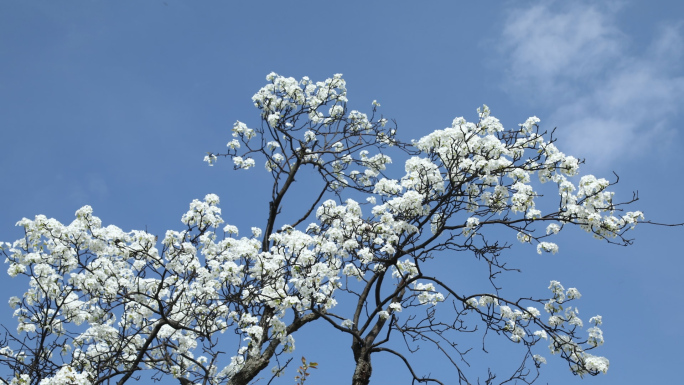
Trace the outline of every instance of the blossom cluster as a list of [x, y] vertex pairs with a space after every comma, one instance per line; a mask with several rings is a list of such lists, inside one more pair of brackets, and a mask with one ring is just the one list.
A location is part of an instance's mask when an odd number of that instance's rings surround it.
[[[115, 226], [104, 226], [89, 205], [77, 210], [75, 220], [67, 225], [41, 215], [17, 222], [26, 231], [23, 239], [0, 245], [7, 258], [9, 276], [26, 276], [29, 288], [22, 297], [10, 298], [19, 334], [48, 335], [54, 342], [49, 353], [54, 368], [45, 384], [81, 383], [147, 368], [178, 378], [210, 377], [209, 383], [220, 384], [253, 366], [248, 361], [269, 360], [278, 345], [279, 352], [291, 352], [295, 346], [294, 332], [305, 322], [321, 318], [357, 338], [370, 329], [429, 330], [412, 311], [427, 306], [429, 315], [450, 297], [467, 312], [479, 313], [488, 328], [506, 335], [511, 341], [529, 346], [548, 339], [550, 351], [566, 359], [576, 374], [606, 372], [609, 361], [587, 352], [603, 344], [600, 315], [590, 319], [589, 337], [582, 341], [573, 333], [584, 325], [577, 308], [566, 303], [581, 298], [578, 289], [565, 289], [557, 280], [550, 283], [552, 298], [543, 302], [548, 319], [534, 306], [524, 306], [496, 295], [461, 296], [442, 281], [426, 275], [423, 268], [442, 251], [473, 252], [488, 262], [490, 269], [500, 267], [496, 259], [505, 247], [488, 241], [489, 228], [499, 224], [514, 230], [520, 243], [536, 243], [537, 253], [558, 253], [558, 245], [544, 240], [575, 224], [600, 239], [615, 239], [644, 219], [640, 211], [621, 213], [606, 180], [589, 175], [579, 176], [579, 160], [560, 151], [540, 130], [535, 116], [508, 131], [486, 106], [478, 109], [478, 122], [455, 118], [450, 127], [432, 132], [409, 144], [400, 142], [384, 117], [376, 118], [377, 100], [368, 114], [348, 109], [346, 82], [339, 73], [322, 82], [284, 77], [273, 73], [251, 100], [261, 113], [261, 126], [236, 121], [224, 154], [210, 152], [204, 159], [211, 167], [220, 156], [230, 157], [235, 169], [252, 170], [261, 159], [273, 184], [268, 223], [264, 229], [253, 227], [249, 236], [239, 237], [238, 226], [224, 223], [217, 194], [193, 201], [181, 220], [184, 230], [168, 230], [161, 239], [145, 231], [124, 231]], [[311, 166], [321, 178], [317, 197], [296, 220], [280, 217], [283, 199], [294, 182], [306, 178], [299, 170]], [[218, 335], [230, 329], [241, 338], [227, 358], [216, 348]], [[559, 196], [557, 207], [542, 213], [540, 189], [550, 186]], [[400, 152], [404, 168], [392, 179], [390, 147]], [[336, 304], [346, 295], [358, 298], [355, 314], [348, 314]], [[22, 361], [28, 351], [2, 346], [0, 356]], [[30, 380], [24, 373], [7, 382], [20, 384]], [[406, 318], [405, 328], [386, 320]], [[532, 356], [536, 364], [546, 363], [546, 358], [538, 354]], [[390, 281], [394, 289], [379, 286]]]
[[[517, 302], [502, 304], [498, 297], [491, 295], [483, 295], [479, 297], [470, 297], [467, 301], [467, 305], [470, 309], [487, 308], [495, 318], [503, 323], [502, 331], [507, 334], [512, 341], [518, 343], [523, 342], [531, 347], [541, 340], [549, 340], [549, 351], [553, 354], [560, 354], [569, 361], [572, 372], [579, 375], [601, 372], [607, 372], [609, 365], [609, 360], [604, 357], [595, 356], [585, 351], [603, 344], [603, 334], [599, 326], [602, 322], [602, 316], [591, 317], [590, 321], [594, 326], [588, 329], [589, 337], [587, 341], [589, 348], [584, 348], [572, 338], [575, 328], [583, 328], [583, 321], [578, 317], [579, 311], [577, 307], [567, 306], [568, 301], [579, 299], [582, 294], [575, 288], [564, 289], [559, 281], [551, 281], [549, 288], [552, 293], [552, 298], [548, 299], [544, 305], [544, 309], [549, 316], [547, 322], [543, 320], [540, 310], [533, 306], [523, 307]], [[533, 359], [538, 364], [546, 363], [546, 358], [539, 354], [534, 354]], [[534, 331], [532, 325], [541, 327]], [[494, 311], [498, 306], [498, 312]]]
[[[323, 170], [333, 189], [340, 189], [355, 184], [371, 188], [386, 164], [391, 163], [391, 158], [381, 153], [370, 154], [368, 150], [357, 151], [365, 146], [379, 148], [396, 144], [395, 129], [386, 128], [387, 118], [374, 119], [375, 111], [381, 104], [373, 101], [373, 111], [371, 115], [355, 110], [348, 111], [346, 83], [340, 73], [324, 81], [314, 82], [307, 77], [298, 80], [272, 73], [267, 76], [268, 84], [260, 89], [252, 98], [255, 106], [260, 110], [263, 124], [261, 128], [250, 128], [245, 122], [237, 121], [233, 127], [232, 134], [235, 138], [228, 143], [228, 153], [207, 153], [204, 159], [209, 165], [214, 165], [220, 156], [231, 156], [235, 169], [249, 169], [255, 166], [259, 152], [264, 159], [264, 168], [276, 177], [303, 163], [316, 165]], [[259, 140], [266, 142], [266, 146], [256, 147], [252, 144]], [[349, 170], [352, 164], [362, 166], [362, 170]]]

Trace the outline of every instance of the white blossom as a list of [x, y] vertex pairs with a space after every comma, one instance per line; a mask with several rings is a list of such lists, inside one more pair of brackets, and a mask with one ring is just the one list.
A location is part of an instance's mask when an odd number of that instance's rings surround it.
[[555, 243], [547, 242], [540, 242], [537, 246], [537, 253], [541, 255], [543, 251], [548, 252], [552, 252], [550, 253], [554, 254], [558, 252], [558, 247]]
[[[551, 298], [511, 300], [496, 288], [496, 295], [461, 287], [441, 278], [439, 260], [471, 252], [487, 263], [493, 278], [504, 268], [496, 258], [511, 244], [490, 239], [492, 235], [519, 239], [520, 253], [535, 252], [527, 244], [537, 244], [536, 252], [558, 253], [558, 244], [541, 241], [574, 224], [600, 239], [618, 238], [645, 218], [641, 211], [619, 212], [608, 180], [590, 175], [579, 176], [579, 159], [562, 152], [539, 128], [536, 116], [508, 131], [484, 104], [473, 123], [457, 116], [449, 127], [429, 133], [410, 145], [400, 140], [385, 118], [374, 118], [380, 104], [373, 100], [371, 114], [348, 109], [346, 83], [340, 73], [317, 83], [306, 77], [300, 80], [269, 73], [266, 84], [251, 99], [261, 113], [261, 124], [255, 130], [238, 120], [232, 126], [232, 137], [224, 154], [207, 153], [204, 160], [212, 167], [220, 156], [231, 157], [235, 169], [249, 169], [262, 161], [272, 184], [267, 227], [253, 227], [240, 239], [238, 226], [224, 224], [218, 195], [212, 194], [193, 200], [182, 216], [180, 230], [167, 230], [162, 240], [142, 229], [126, 232], [114, 226], [103, 226], [89, 205], [79, 209], [69, 225], [42, 216], [18, 221], [26, 235], [12, 244], [0, 243], [0, 251], [6, 255], [9, 277], [27, 277], [28, 287], [23, 296], [9, 298], [19, 333], [31, 338], [46, 330], [65, 339], [62, 355], [74, 360], [40, 384], [90, 384], [94, 379], [94, 363], [112, 362], [117, 371], [129, 367], [146, 345], [139, 367], [179, 379], [193, 380], [192, 373], [209, 373], [210, 383], [224, 383], [262, 357], [267, 360], [273, 341], [286, 353], [295, 350], [295, 322], [331, 321], [365, 339], [374, 325], [388, 327], [387, 319], [401, 316], [410, 328], [420, 321], [418, 307], [461, 309], [516, 343], [529, 347], [545, 338], [552, 353], [561, 353], [576, 374], [607, 372], [609, 360], [585, 352], [604, 344], [601, 316], [590, 317], [586, 341], [575, 332], [584, 326], [574, 301], [582, 296], [577, 288], [566, 289], [557, 281], [550, 281]], [[240, 336], [223, 361], [214, 350], [214, 337], [227, 331]], [[25, 346], [1, 347], [2, 360], [30, 360]], [[291, 194], [318, 197], [315, 204], [292, 205]], [[336, 302], [353, 296], [371, 301], [341, 306]], [[17, 384], [31, 381], [23, 374], [4, 382]], [[233, 208], [247, 201], [232, 201], [229, 217], [237, 215]], [[240, 197], [252, 194], [247, 186], [239, 186]], [[535, 365], [546, 363], [544, 356], [533, 354]], [[392, 158], [406, 160], [398, 167], [392, 164]], [[394, 150], [408, 149], [395, 158]], [[548, 315], [541, 317], [540, 304]]]

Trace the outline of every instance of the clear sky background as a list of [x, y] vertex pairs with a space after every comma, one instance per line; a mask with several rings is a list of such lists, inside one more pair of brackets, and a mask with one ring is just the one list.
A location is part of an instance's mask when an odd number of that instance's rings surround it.
[[[580, 171], [610, 178], [614, 170], [620, 177], [616, 198], [627, 200], [637, 189], [641, 200], [633, 206], [653, 222], [684, 222], [682, 195], [684, 187], [682, 108], [684, 104], [684, 2], [674, 1], [501, 1], [337, 1], [26, 1], [1, 0], [0, 4], [0, 241], [13, 241], [23, 234], [14, 224], [21, 218], [44, 214], [69, 224], [78, 208], [89, 203], [104, 223], [162, 234], [168, 229], [182, 229], [180, 218], [191, 200], [218, 193], [226, 221], [245, 229], [264, 225], [267, 193], [258, 180], [268, 177], [261, 168], [237, 174], [225, 161], [210, 169], [201, 161], [206, 151], [223, 151], [235, 119], [257, 125], [258, 113], [250, 100], [269, 72], [321, 80], [341, 72], [346, 80], [351, 107], [367, 111], [376, 98], [385, 117], [397, 119], [400, 139], [415, 139], [448, 126], [456, 115], [476, 120], [476, 108], [484, 103], [508, 128], [535, 114], [545, 129], [557, 128], [558, 146], [563, 152], [587, 159]], [[577, 304], [586, 323], [593, 314], [603, 315], [606, 344], [595, 352], [612, 360], [608, 374], [582, 380], [571, 375], [559, 358], [550, 356], [539, 381], [552, 384], [681, 383], [684, 308], [681, 304], [684, 264], [682, 248], [684, 229], [642, 226], [632, 233], [636, 243], [628, 248], [606, 245], [576, 230], [559, 240], [559, 254], [538, 256], [533, 247], [515, 246], [509, 259], [524, 272], [510, 277], [509, 284], [529, 295], [543, 296], [551, 278], [582, 291], [583, 297]], [[322, 367], [312, 374], [311, 383], [349, 384], [353, 369], [349, 340], [327, 340], [326, 328], [312, 329], [309, 337], [298, 334], [296, 358], [304, 354]], [[374, 384], [409, 384], [408, 374], [394, 358], [375, 355]], [[436, 358], [423, 356], [416, 362], [419, 374], [438, 373], [449, 382], [449, 370]], [[8, 298], [24, 291], [26, 282], [2, 278], [0, 291]], [[463, 275], [464, 267], [454, 258], [444, 258], [444, 271]], [[15, 328], [9, 306], [0, 312], [1, 322]], [[292, 384], [293, 370], [281, 383]], [[402, 176], [403, 166], [396, 164], [396, 177]], [[499, 365], [493, 358], [479, 364]]]

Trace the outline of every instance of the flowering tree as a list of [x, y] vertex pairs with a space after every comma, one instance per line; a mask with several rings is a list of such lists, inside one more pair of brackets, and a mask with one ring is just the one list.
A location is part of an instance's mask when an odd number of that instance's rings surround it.
[[[354, 385], [370, 383], [373, 354], [384, 353], [399, 359], [416, 382], [442, 382], [422, 375], [411, 366], [410, 355], [419, 342], [430, 342], [452, 362], [460, 383], [473, 382], [465, 367], [468, 349], [456, 344], [459, 333], [477, 330], [491, 332], [520, 345], [523, 359], [517, 370], [503, 377], [532, 383], [546, 359], [544, 351], [559, 355], [576, 375], [595, 375], [608, 370], [608, 359], [592, 354], [603, 342], [600, 316], [591, 317], [586, 333], [574, 302], [581, 294], [552, 280], [546, 297], [507, 298], [493, 278], [509, 269], [500, 258], [512, 245], [492, 238], [491, 228], [505, 228], [522, 243], [535, 245], [537, 253], [556, 253], [559, 247], [547, 240], [567, 226], [578, 226], [597, 238], [619, 244], [631, 243], [623, 234], [644, 217], [640, 212], [623, 212], [622, 206], [636, 200], [616, 204], [606, 179], [578, 175], [580, 161], [557, 150], [552, 137], [541, 131], [535, 116], [513, 129], [505, 129], [484, 105], [475, 123], [457, 117], [450, 126], [408, 144], [396, 138], [396, 125], [377, 115], [378, 103], [374, 101], [371, 115], [348, 110], [345, 83], [340, 74], [319, 83], [269, 74], [268, 84], [252, 97], [261, 114], [261, 124], [253, 129], [238, 120], [226, 153], [208, 153], [204, 160], [213, 166], [221, 157], [230, 157], [235, 169], [247, 170], [263, 163], [273, 185], [264, 229], [252, 228], [249, 236], [238, 237], [238, 227], [224, 223], [216, 194], [192, 202], [182, 218], [183, 230], [168, 230], [162, 239], [143, 231], [125, 232], [114, 226], [103, 226], [88, 205], [77, 211], [75, 220], [67, 225], [40, 215], [17, 223], [26, 230], [23, 239], [2, 245], [11, 276], [27, 276], [30, 285], [23, 297], [9, 299], [19, 324], [15, 333], [7, 330], [0, 351], [0, 361], [12, 374], [0, 381], [7, 384], [123, 384], [149, 371], [155, 379], [173, 375], [182, 384], [247, 384], [271, 364], [274, 377], [282, 373], [289, 360], [281, 356], [293, 350], [296, 333], [310, 322], [322, 322], [349, 337], [356, 366], [351, 377]], [[471, 254], [488, 266], [491, 291], [484, 293], [453, 286], [447, 277], [428, 273], [446, 254]], [[311, 200], [304, 206], [281, 210], [296, 181], [305, 181]], [[542, 212], [537, 206], [544, 183], [559, 193], [544, 203], [555, 208]], [[403, 172], [391, 177], [391, 154], [405, 160]], [[496, 375], [490, 370], [485, 383], [492, 383]], [[302, 171], [315, 170], [315, 178]]]

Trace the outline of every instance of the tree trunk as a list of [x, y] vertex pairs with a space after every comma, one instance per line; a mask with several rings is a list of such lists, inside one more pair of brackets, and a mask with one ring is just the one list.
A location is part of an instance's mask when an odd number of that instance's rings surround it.
[[356, 365], [352, 380], [352, 385], [368, 385], [369, 383], [372, 371], [372, 368], [370, 360], [370, 353], [367, 348], [361, 346], [361, 343], [355, 342], [352, 348], [354, 355]]

